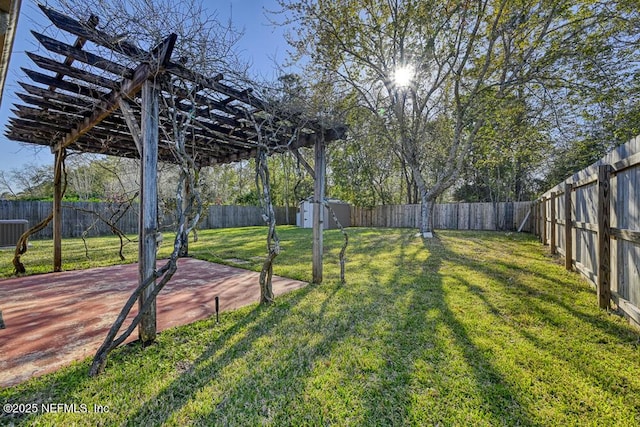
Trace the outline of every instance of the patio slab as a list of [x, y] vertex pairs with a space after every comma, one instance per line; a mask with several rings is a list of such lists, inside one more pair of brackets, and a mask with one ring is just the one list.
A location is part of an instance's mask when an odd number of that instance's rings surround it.
[[[76, 360], [81, 360], [95, 353], [127, 299], [137, 285], [138, 264], [116, 266], [38, 275], [0, 280], [0, 306], [7, 329], [0, 329], [0, 387], [7, 387], [56, 370]], [[178, 262], [178, 271], [157, 297], [157, 325], [158, 331], [200, 320], [215, 314], [215, 297], [219, 296], [220, 312], [234, 309], [259, 301], [259, 273], [190, 258], [181, 258]], [[306, 282], [273, 276], [273, 289], [276, 296], [305, 286]], [[137, 331], [133, 332], [127, 342], [137, 340]], [[131, 319], [137, 312], [137, 303], [130, 314]]]

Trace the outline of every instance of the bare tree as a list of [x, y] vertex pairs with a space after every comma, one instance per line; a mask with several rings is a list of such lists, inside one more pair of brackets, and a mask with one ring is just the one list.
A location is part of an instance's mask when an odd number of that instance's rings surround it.
[[45, 165], [28, 164], [20, 169], [12, 169], [8, 171], [0, 171], [0, 189], [5, 192], [16, 198], [29, 198], [33, 199], [49, 197], [51, 193], [51, 183], [53, 179], [53, 167]]

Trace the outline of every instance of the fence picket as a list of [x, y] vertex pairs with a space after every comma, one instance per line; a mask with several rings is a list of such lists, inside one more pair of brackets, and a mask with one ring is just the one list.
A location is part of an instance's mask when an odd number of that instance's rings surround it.
[[[640, 272], [637, 267], [640, 263], [640, 243], [633, 238], [640, 230], [640, 175], [640, 135], [627, 143], [618, 147], [597, 162], [574, 175], [543, 194], [538, 203], [546, 206], [549, 195], [555, 192], [564, 192], [563, 209], [557, 211], [551, 221], [565, 221], [565, 265], [568, 270], [573, 266], [597, 288], [599, 306], [609, 307], [609, 297], [627, 317], [640, 327]], [[542, 242], [547, 237], [544, 228], [536, 228]]]

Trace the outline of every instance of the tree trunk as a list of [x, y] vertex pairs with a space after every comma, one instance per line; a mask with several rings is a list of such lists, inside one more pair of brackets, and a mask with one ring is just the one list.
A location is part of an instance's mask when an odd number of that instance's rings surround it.
[[433, 238], [433, 218], [434, 202], [434, 198], [429, 195], [427, 191], [421, 191], [421, 211], [420, 232], [423, 238]]
[[433, 238], [433, 212], [435, 200], [438, 194], [437, 189], [432, 188], [431, 191], [427, 190], [426, 182], [420, 172], [420, 166], [414, 160], [407, 160], [410, 164], [413, 174], [413, 178], [415, 185], [419, 192], [421, 204], [421, 209], [420, 232], [423, 238]]

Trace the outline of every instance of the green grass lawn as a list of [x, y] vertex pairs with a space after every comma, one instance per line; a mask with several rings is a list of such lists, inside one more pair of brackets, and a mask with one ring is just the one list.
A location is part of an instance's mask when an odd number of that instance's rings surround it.
[[[474, 426], [517, 425], [562, 426], [573, 425], [640, 425], [640, 336], [623, 319], [598, 309], [595, 294], [578, 275], [568, 272], [529, 234], [441, 231], [436, 239], [425, 242], [415, 236], [415, 230], [350, 229], [346, 285], [339, 285], [338, 253], [342, 236], [336, 231], [326, 232], [325, 284], [310, 286], [280, 297], [272, 307], [251, 306], [222, 315], [220, 324], [207, 320], [161, 333], [157, 344], [145, 349], [133, 344], [115, 350], [102, 377], [87, 378], [89, 360], [18, 386], [0, 390], [0, 403], [58, 403], [87, 405], [88, 413], [54, 413], [17, 417], [0, 416], [0, 424], [63, 425], [311, 425], [446, 425]], [[192, 256], [213, 261], [246, 260], [240, 266], [257, 269], [265, 252], [265, 227], [202, 231], [190, 248]], [[276, 260], [275, 274], [311, 280], [311, 231], [281, 226], [282, 253]], [[93, 266], [117, 261], [118, 257], [102, 248], [91, 252]], [[32, 259], [24, 258], [28, 271], [41, 271], [30, 265], [48, 245], [43, 242], [33, 242]], [[81, 258], [65, 263], [65, 268], [85, 265]], [[93, 405], [108, 406], [108, 413], [93, 413]], [[66, 257], [81, 241], [67, 241]], [[95, 239], [95, 247], [102, 247], [104, 239]], [[171, 246], [165, 237], [164, 256]]]

